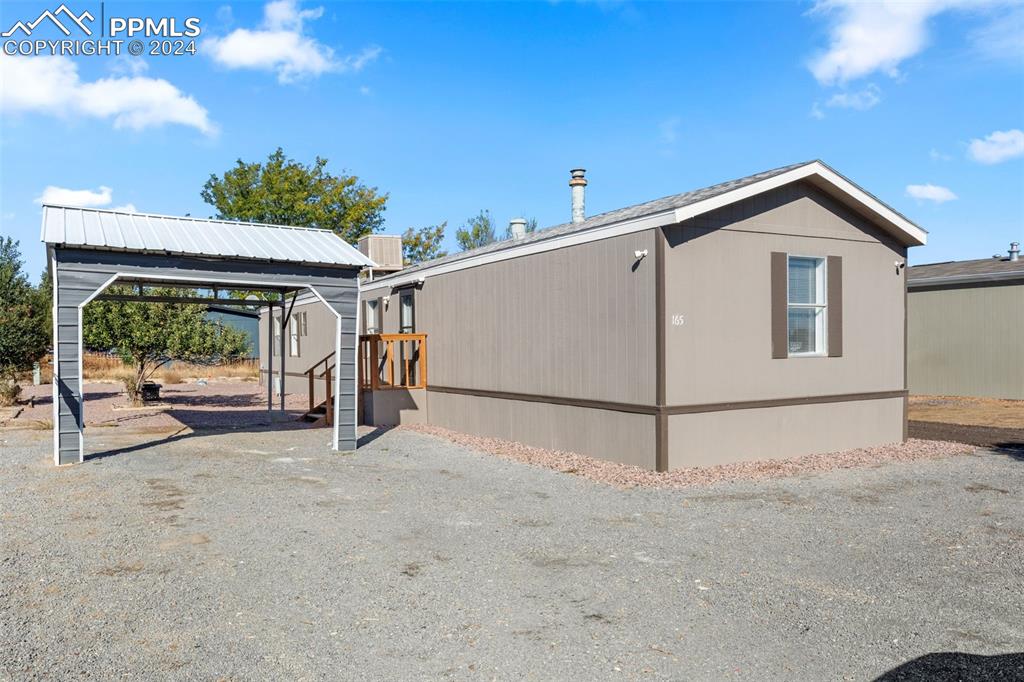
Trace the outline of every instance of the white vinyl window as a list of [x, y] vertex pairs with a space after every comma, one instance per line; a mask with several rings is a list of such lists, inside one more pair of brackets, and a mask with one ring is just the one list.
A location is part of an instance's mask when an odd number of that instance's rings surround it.
[[379, 312], [379, 299], [366, 300], [366, 315], [365, 328], [367, 334], [375, 334], [380, 333]]
[[788, 262], [788, 351], [790, 356], [816, 356], [826, 354], [826, 319], [825, 258], [790, 256]]
[[273, 328], [273, 337], [271, 353], [272, 356], [280, 356], [281, 340], [281, 318], [272, 314]]
[[415, 333], [415, 328], [414, 299], [413, 293], [402, 293], [400, 297], [400, 333]]
[[299, 338], [302, 326], [301, 317], [296, 315], [292, 315], [289, 321], [289, 357], [298, 357], [300, 354], [300, 343]]

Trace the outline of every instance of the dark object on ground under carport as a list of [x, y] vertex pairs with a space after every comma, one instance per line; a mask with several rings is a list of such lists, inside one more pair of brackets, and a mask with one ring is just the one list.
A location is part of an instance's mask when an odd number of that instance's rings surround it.
[[160, 401], [160, 390], [162, 386], [161, 384], [153, 382], [144, 382], [140, 391], [143, 402]]

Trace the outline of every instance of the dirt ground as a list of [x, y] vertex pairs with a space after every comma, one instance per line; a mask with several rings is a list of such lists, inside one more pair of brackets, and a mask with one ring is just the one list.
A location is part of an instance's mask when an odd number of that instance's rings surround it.
[[1008, 453], [1024, 453], [1024, 401], [948, 396], [912, 396], [909, 401], [909, 435], [914, 438], [965, 443]]
[[914, 421], [937, 422], [953, 424], [1015, 429], [1024, 429], [1024, 401], [950, 396], [922, 396], [910, 396], [909, 403], [909, 419]]

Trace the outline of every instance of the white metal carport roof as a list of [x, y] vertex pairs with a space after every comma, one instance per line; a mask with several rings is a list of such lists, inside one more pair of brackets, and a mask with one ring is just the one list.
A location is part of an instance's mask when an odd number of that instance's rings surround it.
[[185, 217], [179, 217], [52, 205], [44, 205], [41, 240], [49, 244], [73, 247], [135, 252], [252, 259], [322, 265], [373, 267], [374, 262], [330, 230]]

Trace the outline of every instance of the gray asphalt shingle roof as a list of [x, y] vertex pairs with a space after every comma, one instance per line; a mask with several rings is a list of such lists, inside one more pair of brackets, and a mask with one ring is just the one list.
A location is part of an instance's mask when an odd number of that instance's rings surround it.
[[408, 267], [394, 274], [374, 279], [381, 282], [398, 277], [407, 277], [410, 273], [467, 258], [495, 252], [591, 229], [672, 210], [717, 196], [787, 172], [815, 162], [809, 161], [789, 165], [692, 191], [681, 193], [591, 216], [580, 223], [565, 223], [535, 231], [518, 240], [502, 240], [478, 248], [457, 253]]
[[993, 275], [1011, 276], [1015, 273], [1019, 273], [1024, 280], [1024, 260], [1010, 261], [1007, 257], [943, 262], [913, 266], [908, 269], [908, 282], [925, 279]]

